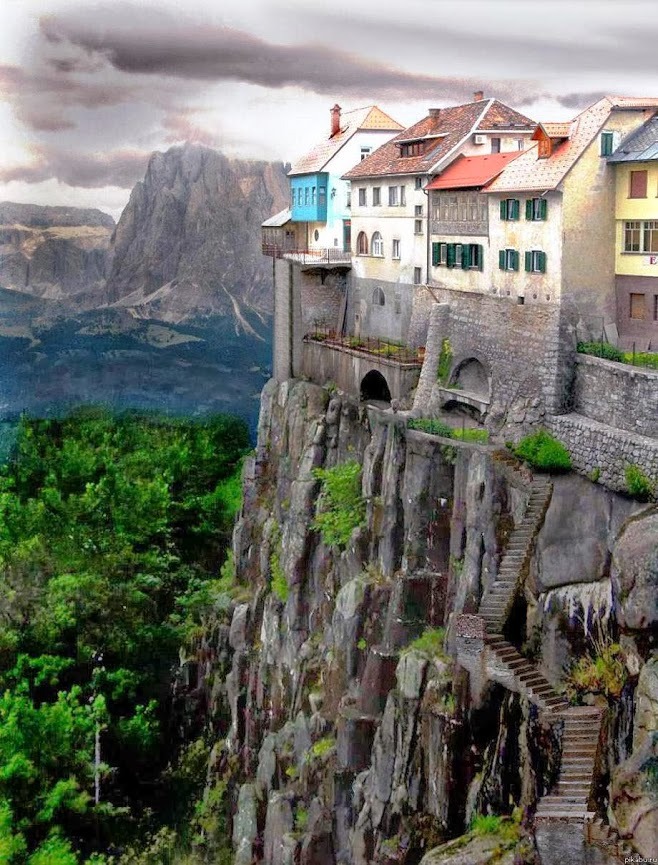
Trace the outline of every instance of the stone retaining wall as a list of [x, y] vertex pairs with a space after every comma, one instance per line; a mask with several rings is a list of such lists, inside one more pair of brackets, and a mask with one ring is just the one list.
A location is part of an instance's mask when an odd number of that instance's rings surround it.
[[571, 414], [546, 417], [546, 427], [569, 449], [574, 469], [592, 478], [596, 475], [599, 482], [614, 491], [627, 492], [625, 469], [630, 463], [638, 466], [654, 483], [658, 485], [658, 440], [609, 426], [579, 414]]
[[637, 434], [658, 438], [658, 370], [645, 369], [581, 354], [577, 356], [574, 390], [574, 407], [576, 412], [599, 422]]

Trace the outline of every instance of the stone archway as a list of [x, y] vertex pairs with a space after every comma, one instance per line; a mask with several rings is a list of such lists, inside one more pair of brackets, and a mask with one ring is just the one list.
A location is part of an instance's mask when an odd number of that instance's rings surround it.
[[391, 393], [387, 382], [384, 376], [378, 370], [370, 370], [363, 378], [360, 385], [360, 396], [362, 401], [373, 400], [381, 401], [390, 403], [391, 399]]
[[485, 367], [476, 357], [469, 357], [459, 363], [454, 370], [451, 376], [451, 385], [459, 389], [484, 401], [489, 401], [490, 397], [490, 385], [489, 376]]

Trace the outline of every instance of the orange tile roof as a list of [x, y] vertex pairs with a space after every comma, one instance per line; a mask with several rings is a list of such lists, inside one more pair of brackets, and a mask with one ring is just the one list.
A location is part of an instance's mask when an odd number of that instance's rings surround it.
[[553, 122], [547, 122], [543, 123], [539, 123], [534, 135], [533, 134], [533, 139], [535, 139], [539, 130], [543, 130], [547, 137], [552, 138], [568, 138], [571, 130], [571, 122], [565, 122], [561, 123]]
[[[386, 175], [426, 174], [441, 160], [448, 155], [469, 135], [481, 128], [491, 129], [512, 127], [528, 131], [535, 127], [535, 123], [497, 100], [492, 99], [476, 101], [457, 106], [431, 110], [430, 114], [379, 148], [344, 175], [348, 180]], [[428, 140], [426, 152], [417, 156], [402, 157], [398, 146], [402, 141]]]
[[342, 113], [340, 120], [340, 131], [335, 135], [327, 138], [298, 160], [287, 174], [290, 176], [321, 171], [327, 163], [358, 130], [377, 130], [394, 132], [403, 129], [402, 125], [397, 122], [376, 106], [366, 106], [366, 107]]
[[455, 160], [437, 177], [424, 188], [429, 189], [450, 189], [482, 187], [498, 176], [507, 164], [520, 156], [522, 150], [513, 152], [472, 156], [460, 156]]
[[647, 109], [658, 109], [658, 99], [637, 99], [613, 97], [604, 97], [585, 110], [571, 122], [569, 138], [558, 144], [550, 157], [539, 159], [536, 146], [527, 150], [505, 168], [503, 172], [488, 186], [487, 192], [530, 191], [555, 189], [562, 181], [601, 129], [614, 108]]

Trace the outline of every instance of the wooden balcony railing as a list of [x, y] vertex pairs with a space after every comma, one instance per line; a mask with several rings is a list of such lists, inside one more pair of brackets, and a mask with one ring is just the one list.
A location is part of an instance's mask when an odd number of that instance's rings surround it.
[[262, 254], [276, 258], [286, 258], [301, 264], [315, 264], [319, 265], [328, 264], [351, 264], [351, 252], [334, 247], [311, 249], [290, 249], [276, 244], [262, 243]]

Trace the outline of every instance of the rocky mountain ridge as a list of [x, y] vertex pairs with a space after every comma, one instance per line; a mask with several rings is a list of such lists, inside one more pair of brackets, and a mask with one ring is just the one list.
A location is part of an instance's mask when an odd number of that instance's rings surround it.
[[271, 272], [260, 251], [260, 223], [287, 203], [287, 184], [283, 164], [230, 159], [204, 145], [188, 144], [151, 156], [144, 180], [136, 185], [116, 227], [112, 218], [98, 210], [5, 203], [0, 205], [0, 286], [10, 290], [58, 301], [71, 312], [115, 306], [129, 310], [132, 316], [175, 323], [214, 315], [230, 317], [237, 332], [255, 332], [250, 319], [267, 315], [272, 311]]

